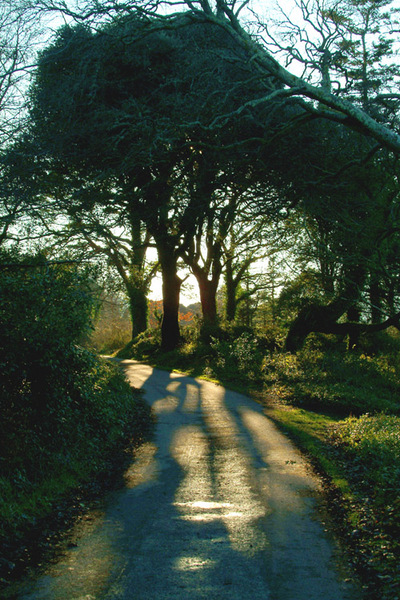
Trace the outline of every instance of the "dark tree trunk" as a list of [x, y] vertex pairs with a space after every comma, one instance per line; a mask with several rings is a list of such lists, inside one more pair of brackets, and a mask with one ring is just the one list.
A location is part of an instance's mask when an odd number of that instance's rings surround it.
[[179, 300], [181, 283], [181, 279], [176, 275], [163, 274], [163, 316], [161, 330], [162, 339], [161, 342], [161, 346], [164, 351], [169, 351], [178, 347], [180, 342], [179, 317]]
[[209, 281], [205, 275], [196, 274], [196, 278], [198, 282], [202, 309], [203, 321], [205, 325], [217, 325], [217, 313], [216, 296], [217, 286], [215, 281]]
[[147, 329], [148, 320], [148, 310], [147, 297], [145, 291], [139, 287], [129, 286], [128, 290], [130, 311], [132, 323], [132, 339]]
[[339, 301], [327, 306], [310, 305], [302, 309], [290, 328], [285, 343], [285, 349], [289, 352], [295, 352], [300, 349], [303, 345], [307, 336], [312, 332], [341, 335], [343, 336], [348, 335], [350, 339], [354, 339], [362, 333], [371, 333], [384, 330], [390, 326], [394, 326], [400, 329], [400, 312], [381, 323], [376, 324], [354, 323], [356, 322], [340, 323], [336, 322], [339, 317], [347, 311]]
[[312, 332], [316, 332], [330, 334], [349, 335], [350, 340], [354, 340], [367, 326], [368, 330], [374, 326], [357, 323], [337, 323], [338, 319], [348, 311], [350, 316], [354, 316], [358, 319], [358, 313], [350, 312], [355, 310], [366, 275], [365, 270], [356, 265], [346, 271], [343, 275], [343, 279], [345, 283], [340, 296], [326, 305], [309, 304], [300, 311], [297, 317], [292, 324], [289, 330], [285, 343], [286, 350], [290, 352], [295, 352], [302, 347], [308, 335]]
[[179, 306], [180, 290], [182, 281], [177, 274], [177, 259], [174, 249], [163, 245], [158, 245], [158, 253], [160, 261], [162, 274], [163, 310], [163, 316], [161, 328], [161, 346], [164, 351], [169, 351], [178, 347], [180, 342], [179, 317]]
[[301, 349], [307, 337], [315, 328], [318, 319], [315, 313], [319, 310], [315, 305], [310, 305], [300, 310], [299, 314], [291, 324], [285, 341], [285, 350], [288, 352], [294, 353]]
[[312, 332], [329, 333], [333, 333], [331, 330], [338, 318], [344, 314], [349, 304], [340, 301], [336, 301], [330, 305], [324, 306], [313, 304], [308, 305], [301, 310], [296, 318], [291, 325], [285, 341], [285, 349], [289, 352], [295, 352], [301, 349], [308, 335]]
[[226, 288], [225, 311], [225, 317], [227, 322], [232, 322], [235, 320], [237, 307], [236, 296], [237, 285], [235, 283], [233, 275], [232, 264], [232, 260], [230, 257], [225, 266], [225, 282]]

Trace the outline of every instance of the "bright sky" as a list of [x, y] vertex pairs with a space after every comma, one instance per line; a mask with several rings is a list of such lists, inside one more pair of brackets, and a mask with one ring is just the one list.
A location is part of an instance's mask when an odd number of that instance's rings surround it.
[[[181, 290], [180, 303], [185, 306], [195, 303], [200, 301], [196, 279], [191, 274], [188, 279], [183, 283]], [[161, 275], [157, 275], [153, 280], [150, 291], [149, 298], [153, 300], [162, 300], [162, 284]]]
[[[181, 289], [180, 303], [185, 306], [195, 303], [200, 301], [197, 282], [194, 276], [188, 274], [188, 271], [183, 271], [178, 274], [182, 279], [188, 275], [188, 277], [184, 282]], [[161, 275], [157, 274], [153, 279], [150, 291], [149, 298], [153, 300], [162, 300], [162, 282]], [[156, 261], [156, 254], [154, 258]]]

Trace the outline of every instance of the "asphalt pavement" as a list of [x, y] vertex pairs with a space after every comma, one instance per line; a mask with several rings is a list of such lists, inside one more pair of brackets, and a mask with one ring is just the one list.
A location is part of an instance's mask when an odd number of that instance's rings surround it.
[[157, 416], [158, 422], [154, 439], [141, 447], [125, 476], [126, 487], [110, 494], [103, 508], [92, 511], [77, 525], [68, 548], [37, 580], [24, 581], [14, 598], [26, 600], [360, 600], [362, 596], [348, 571], [343, 557], [323, 517], [320, 483], [301, 454], [264, 414], [262, 407], [250, 399], [212, 383], [158, 370], [133, 361], [121, 361], [133, 386], [143, 389]]

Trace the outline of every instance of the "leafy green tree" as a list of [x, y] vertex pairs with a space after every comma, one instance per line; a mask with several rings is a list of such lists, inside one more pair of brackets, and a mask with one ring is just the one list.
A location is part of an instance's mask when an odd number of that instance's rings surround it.
[[396, 126], [400, 99], [398, 92], [398, 86], [400, 78], [400, 70], [395, 58], [395, 46], [396, 40], [394, 30], [397, 19], [397, 13], [393, 0], [366, 0], [360, 1], [350, 0], [343, 5], [342, 13], [340, 7], [328, 17], [335, 21], [339, 20], [343, 33], [338, 60], [337, 70], [345, 76], [346, 83], [343, 87], [342, 94], [354, 102], [360, 104], [363, 110], [381, 122], [385, 122], [392, 126]]
[[0, 265], [0, 322], [1, 390], [3, 422], [21, 413], [37, 422], [44, 418], [48, 410], [53, 410], [61, 389], [71, 375], [69, 366], [76, 352], [75, 345], [79, 339], [89, 329], [93, 308], [93, 299], [86, 275], [78, 273], [74, 264], [50, 264], [42, 256], [34, 257], [2, 253]]
[[[236, 51], [242, 50], [240, 61], [248, 62], [250, 55], [253, 68], [258, 80], [266, 85], [264, 96], [250, 99], [244, 96], [237, 107], [225, 112], [225, 118], [233, 118], [233, 111], [238, 116], [262, 104], [268, 104], [279, 99], [284, 102], [290, 102], [294, 99], [302, 108], [303, 116], [316, 115], [362, 132], [390, 150], [400, 153], [400, 139], [396, 126], [388, 126], [370, 116], [361, 107], [331, 90], [326, 78], [321, 81], [310, 80], [306, 71], [302, 77], [288, 70], [287, 66], [291, 63], [290, 44], [285, 47], [286, 54], [278, 60], [270, 50], [266, 36], [270, 23], [253, 11], [249, 14], [246, 10], [248, 2], [239, 3], [235, 0], [219, 0], [215, 3], [207, 0], [158, 0], [150, 3], [146, 0], [137, 0], [129, 4], [117, 1], [101, 4], [94, 0], [77, 0], [72, 7], [61, 1], [36, 0], [32, 2], [25, 0], [25, 5], [44, 13], [61, 12], [65, 18], [80, 23], [87, 23], [95, 29], [107, 22], [136, 12], [149, 19], [157, 17], [157, 29], [169, 31], [178, 25], [174, 19], [180, 10], [186, 9], [185, 17], [193, 23], [208, 23], [221, 32], [221, 36], [227, 35]], [[331, 28], [326, 32], [320, 19], [321, 13], [325, 23], [328, 16], [336, 29], [338, 24], [334, 11], [343, 15], [342, 3], [332, 3], [325, 12], [324, 2], [301, 1], [297, 3], [305, 9], [307, 24], [319, 33], [322, 28], [324, 45], [332, 39]], [[317, 65], [312, 61], [306, 61], [314, 69], [324, 70], [325, 66], [331, 64], [330, 48], [320, 54], [318, 43], [315, 48], [319, 54]], [[221, 125], [222, 111], [216, 122], [211, 116], [207, 126], [214, 129]], [[370, 6], [377, 5], [379, 9], [385, 6], [385, 2], [369, 0]], [[269, 87], [270, 80], [280, 83], [279, 89]], [[398, 29], [396, 18], [391, 32], [396, 33]], [[254, 16], [259, 26], [254, 35]], [[365, 2], [354, 2], [353, 6], [362, 6]], [[297, 30], [305, 31], [306, 27], [301, 26]]]
[[180, 280], [178, 276], [178, 260], [188, 246], [193, 230], [193, 211], [203, 212], [210, 199], [186, 194], [182, 203], [182, 175], [187, 167], [193, 164], [193, 144], [219, 147], [232, 141], [232, 135], [243, 136], [252, 119], [247, 116], [239, 126], [234, 117], [228, 126], [225, 118], [209, 134], [208, 125], [210, 118], [218, 122], [218, 113], [225, 114], [241, 102], [240, 90], [254, 96], [265, 92], [265, 85], [253, 85], [254, 78], [250, 66], [237, 66], [233, 60], [237, 50], [228, 36], [212, 26], [194, 23], [184, 15], [174, 17], [170, 30], [164, 30], [164, 21], [146, 19], [136, 13], [104, 27], [94, 34], [84, 27], [66, 28], [61, 31], [55, 43], [42, 54], [35, 84], [32, 90], [34, 134], [51, 160], [53, 171], [66, 175], [63, 180], [71, 186], [75, 174], [87, 181], [110, 181], [109, 188], [114, 190], [134, 219], [144, 223], [157, 248], [163, 280], [164, 314], [162, 329], [164, 348], [174, 347], [179, 341], [178, 319]]
[[[84, 26], [63, 30], [54, 45], [43, 54], [35, 90], [33, 115], [36, 125], [36, 134], [53, 161], [55, 170], [84, 173], [86, 180], [111, 179], [110, 187], [131, 203], [139, 220], [144, 222], [158, 249], [164, 284], [164, 308], [163, 335], [164, 347], [174, 347], [179, 340], [178, 315], [180, 281], [177, 262], [188, 250], [194, 231], [189, 215], [203, 207], [195, 205], [192, 194], [182, 194], [182, 177], [188, 164], [193, 164], [193, 148], [214, 146], [228, 152], [233, 149], [245, 157], [249, 148], [258, 150], [260, 160], [269, 173], [274, 172], [274, 185], [284, 195], [288, 189], [294, 204], [313, 186], [312, 200], [321, 202], [325, 195], [316, 193], [318, 176], [311, 187], [310, 180], [321, 167], [313, 163], [309, 172], [303, 162], [304, 150], [310, 161], [317, 154], [308, 150], [315, 143], [310, 133], [297, 134], [300, 123], [322, 117], [353, 128], [397, 152], [399, 146], [396, 132], [377, 121], [355, 103], [336, 95], [324, 74], [320, 86], [292, 75], [246, 33], [239, 20], [240, 10], [231, 2], [221, 0], [215, 8], [207, 2], [191, 2], [183, 15], [158, 15], [138, 2], [135, 6], [144, 10], [126, 15], [126, 7], [112, 6], [124, 16], [92, 33]], [[335, 131], [335, 153], [340, 155], [340, 169], [346, 169], [348, 135], [338, 127]], [[327, 130], [314, 126], [313, 130], [321, 139], [322, 155], [330, 148]], [[361, 161], [374, 151], [372, 142], [368, 141], [357, 146], [362, 152]], [[357, 269], [347, 265], [344, 281]], [[352, 188], [345, 182], [346, 193]], [[155, 10], [163, 3], [156, 3]]]
[[[296, 350], [311, 331], [347, 334], [351, 335], [351, 345], [356, 344], [357, 332], [378, 330], [397, 323], [398, 314], [392, 296], [384, 290], [392, 289], [397, 280], [393, 260], [395, 250], [398, 244], [397, 211], [396, 207], [399, 190], [396, 177], [389, 174], [391, 159], [386, 156], [378, 156], [366, 163], [355, 160], [352, 165], [348, 162], [340, 177], [317, 178], [318, 184], [310, 178], [301, 182], [303, 200], [297, 205], [304, 233], [298, 238], [297, 258], [303, 262], [301, 281], [307, 271], [315, 280], [313, 287], [317, 294], [309, 295], [290, 329], [286, 343], [289, 350]], [[356, 151], [355, 140], [349, 140], [349, 152]], [[323, 162], [315, 160], [318, 169], [323, 169]], [[374, 299], [371, 303], [371, 286], [373, 282]], [[347, 314], [348, 323], [342, 321]]]

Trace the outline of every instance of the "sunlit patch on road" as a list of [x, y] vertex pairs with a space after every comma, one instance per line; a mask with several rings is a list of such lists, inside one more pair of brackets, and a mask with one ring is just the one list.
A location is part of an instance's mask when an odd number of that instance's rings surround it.
[[130, 466], [124, 474], [124, 478], [127, 488], [134, 488], [139, 486], [156, 480], [158, 475], [158, 469], [156, 455], [157, 447], [154, 443], [146, 442], [135, 453], [135, 461]]
[[193, 385], [187, 384], [186, 387], [186, 394], [183, 403], [182, 410], [185, 412], [192, 413], [198, 410], [200, 406], [199, 392], [199, 388], [197, 385]]
[[208, 558], [203, 557], [200, 555], [195, 555], [193, 556], [184, 556], [180, 557], [175, 561], [174, 565], [174, 569], [181, 571], [197, 571], [203, 569], [211, 568], [215, 565], [215, 561]]
[[156, 401], [153, 405], [153, 409], [156, 414], [159, 414], [165, 412], [173, 412], [177, 409], [178, 405], [178, 400], [176, 396], [169, 394], [161, 399]]
[[175, 503], [174, 504], [183, 514], [181, 518], [187, 521], [211, 521], [220, 519], [239, 518], [243, 517], [243, 511], [234, 511], [232, 504], [221, 502], [209, 502], [195, 501], [197, 502]]
[[[220, 516], [229, 533], [229, 537], [232, 547], [237, 551], [248, 554], [254, 554], [267, 548], [269, 544], [266, 534], [259, 526], [258, 520], [266, 515], [268, 511], [268, 506], [253, 487], [251, 481], [252, 461], [242, 441], [240, 432], [231, 411], [227, 409], [225, 402], [225, 392], [224, 388], [218, 388], [218, 393], [204, 394], [202, 401], [203, 416], [213, 448], [213, 455], [212, 468], [216, 491], [219, 498], [233, 508]], [[241, 519], [232, 518], [240, 513]]]
[[252, 401], [210, 383], [151, 369], [144, 365], [125, 361], [133, 385], [144, 387], [147, 399], [157, 414], [158, 422], [154, 441], [146, 443], [135, 453], [135, 460], [125, 474], [126, 488], [115, 493], [104, 513], [83, 525], [76, 538], [76, 546], [69, 548], [58, 564], [49, 567], [47, 572], [21, 600], [149, 600], [293, 600], [345, 600], [349, 598], [332, 567], [332, 549], [316, 516], [313, 496], [316, 486], [301, 457]]
[[179, 503], [175, 503], [176, 506], [186, 506], [192, 508], [197, 508], [201, 509], [210, 510], [222, 508], [227, 508], [232, 506], [228, 503], [218, 502], [196, 501], [195, 502]]

